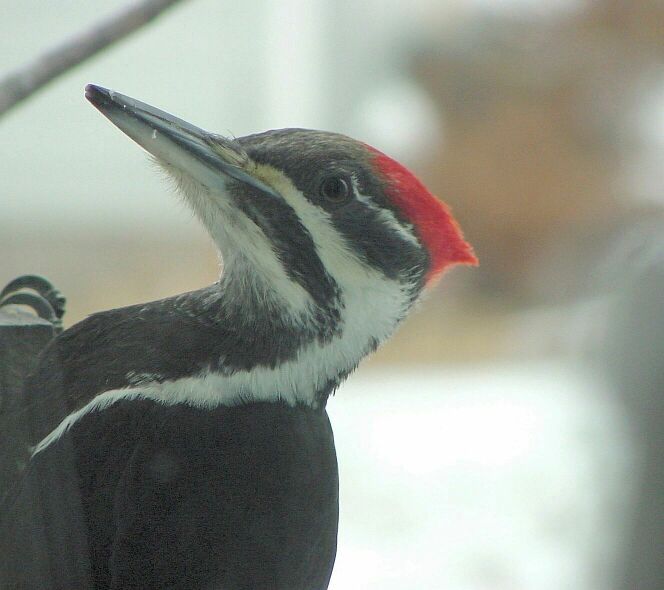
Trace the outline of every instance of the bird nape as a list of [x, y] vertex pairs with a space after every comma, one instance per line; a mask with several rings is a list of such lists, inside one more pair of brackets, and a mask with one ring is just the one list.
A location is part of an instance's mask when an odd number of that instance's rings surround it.
[[325, 409], [328, 398], [363, 358], [390, 336], [421, 294], [447, 267], [477, 263], [449, 210], [404, 167], [368, 145], [338, 134], [302, 129], [283, 129], [232, 139], [209, 133], [153, 107], [101, 87], [88, 84], [85, 98], [148, 153], [171, 177], [222, 253], [223, 273], [218, 282], [206, 288], [153, 302], [97, 313], [62, 333], [50, 344], [25, 389], [32, 446], [26, 470], [3, 509], [0, 536], [0, 588], [218, 588], [226, 590], [312, 590], [328, 588], [336, 552], [338, 516], [338, 473], [332, 432]]

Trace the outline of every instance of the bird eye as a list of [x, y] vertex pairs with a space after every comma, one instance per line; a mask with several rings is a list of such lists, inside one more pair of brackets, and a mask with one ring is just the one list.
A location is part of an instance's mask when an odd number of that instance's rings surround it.
[[335, 204], [341, 204], [347, 201], [352, 196], [352, 190], [350, 181], [343, 177], [339, 176], [329, 176], [322, 180], [320, 187], [320, 195], [329, 202]]

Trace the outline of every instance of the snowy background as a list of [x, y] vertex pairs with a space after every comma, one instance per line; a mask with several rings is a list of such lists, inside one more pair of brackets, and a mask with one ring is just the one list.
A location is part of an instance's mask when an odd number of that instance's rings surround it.
[[479, 366], [468, 369], [434, 370], [428, 368], [406, 373], [363, 371], [351, 379], [328, 404], [339, 454], [342, 505], [339, 554], [331, 588], [454, 590], [606, 590], [613, 574], [624, 512], [629, 500], [630, 446], [621, 417], [607, 392], [588, 371], [569, 363], [551, 360], [546, 362]]

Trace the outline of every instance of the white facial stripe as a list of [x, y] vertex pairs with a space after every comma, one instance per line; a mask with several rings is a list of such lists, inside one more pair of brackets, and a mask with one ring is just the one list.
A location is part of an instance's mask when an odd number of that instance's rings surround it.
[[356, 191], [356, 198], [366, 206], [376, 212], [384, 223], [398, 234], [403, 240], [412, 244], [420, 248], [420, 244], [415, 236], [413, 226], [409, 225], [406, 227], [398, 221], [393, 212], [378, 205], [369, 197], [363, 195]]
[[417, 247], [421, 246], [416, 237], [412, 224], [406, 224], [406, 226], [398, 221], [393, 212], [377, 205], [371, 197], [362, 194], [359, 189], [359, 181], [357, 175], [353, 173], [351, 176], [355, 198], [362, 203], [368, 208], [377, 213], [383, 222], [401, 236], [404, 241], [409, 242]]

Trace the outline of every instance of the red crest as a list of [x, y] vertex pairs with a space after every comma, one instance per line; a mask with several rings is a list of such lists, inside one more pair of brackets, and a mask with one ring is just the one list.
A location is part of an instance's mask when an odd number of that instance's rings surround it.
[[433, 195], [429, 191], [407, 168], [381, 152], [372, 147], [368, 146], [375, 155], [373, 164], [388, 181], [387, 196], [391, 201], [413, 225], [421, 241], [428, 251], [431, 258], [431, 265], [426, 277], [427, 284], [441, 275], [444, 270], [456, 264], [478, 265], [478, 261], [470, 244], [465, 241], [460, 226], [454, 218], [448, 206]]

